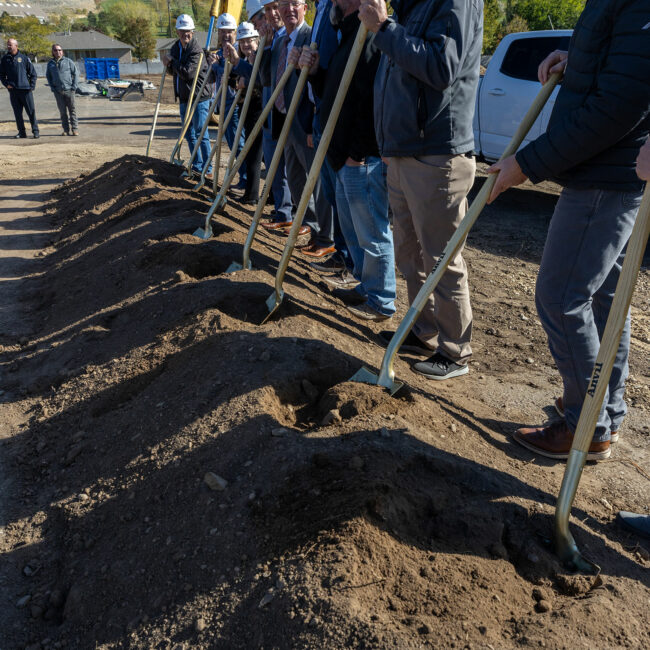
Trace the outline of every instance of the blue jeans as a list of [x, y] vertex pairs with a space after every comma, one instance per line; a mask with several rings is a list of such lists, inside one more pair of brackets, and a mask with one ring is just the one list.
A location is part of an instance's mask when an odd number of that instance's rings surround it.
[[[272, 188], [275, 212], [274, 220], [280, 222], [288, 222], [292, 221], [292, 203], [291, 196], [286, 176], [284, 160], [284, 156], [281, 157], [277, 170], [272, 182]], [[271, 128], [263, 127], [263, 137], [262, 141], [264, 161], [267, 171], [270, 166], [276, 147], [277, 141], [272, 138]]]
[[[336, 173], [331, 166], [326, 157], [321, 168], [320, 176], [322, 191], [327, 201], [332, 205], [333, 211], [334, 233], [334, 245], [348, 270], [352, 271], [353, 263], [349, 252], [341, 229], [337, 212], [336, 199]], [[318, 148], [322, 135], [320, 128], [320, 117], [318, 112], [316, 112], [313, 119], [312, 132], [314, 151]]]
[[[557, 204], [550, 224], [539, 272], [536, 290], [536, 303], [541, 322], [548, 336], [550, 350], [564, 383], [563, 397], [566, 423], [571, 430], [575, 431], [614, 295], [628, 239], [631, 233], [641, 200], [641, 194], [613, 191], [564, 189]], [[630, 339], [630, 319], [628, 314], [593, 439], [597, 442], [609, 440], [611, 431], [618, 431], [627, 410], [623, 397], [625, 381], [628, 375], [628, 358]]]
[[[205, 122], [208, 118], [208, 112], [211, 100], [207, 99], [198, 103], [197, 107], [192, 118], [192, 121], [187, 130], [185, 136], [191, 153], [193, 151], [201, 130]], [[209, 160], [210, 148], [209, 129], [205, 133], [193, 162], [193, 170], [201, 174], [205, 163]], [[187, 108], [187, 103], [180, 103], [180, 111], [181, 121], [184, 122]], [[210, 163], [206, 172], [209, 173], [213, 170]]]
[[365, 164], [358, 166], [344, 165], [336, 174], [336, 201], [340, 224], [353, 264], [353, 275], [361, 284], [356, 288], [362, 295], [366, 295], [369, 306], [383, 315], [392, 315], [395, 311], [396, 285], [393, 238], [388, 217], [388, 201], [386, 181], [386, 167], [379, 157], [366, 158]]
[[[239, 106], [236, 106], [230, 121], [225, 131], [224, 136], [231, 151], [233, 150], [234, 139], [235, 137], [239, 121]], [[244, 182], [247, 176], [246, 169], [246, 163], [244, 160], [239, 168], [240, 181]], [[239, 155], [245, 143], [243, 128], [238, 145], [237, 146], [236, 157]], [[226, 116], [233, 101], [227, 102]]]

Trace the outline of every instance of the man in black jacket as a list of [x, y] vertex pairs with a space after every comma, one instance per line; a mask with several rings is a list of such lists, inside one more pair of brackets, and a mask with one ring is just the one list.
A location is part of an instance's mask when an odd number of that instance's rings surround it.
[[[529, 179], [535, 183], [550, 178], [564, 187], [552, 217], [537, 280], [536, 301], [539, 317], [548, 337], [550, 349], [563, 380], [564, 394], [556, 399], [556, 408], [565, 418], [546, 427], [519, 428], [514, 440], [542, 456], [559, 459], [567, 459], [614, 295], [626, 247], [641, 200], [643, 184], [635, 173], [635, 160], [642, 144], [647, 140], [650, 127], [650, 7], [647, 0], [589, 0], [576, 26], [567, 52], [554, 52], [541, 63], [538, 77], [543, 84], [552, 72], [564, 72], [564, 79], [545, 133], [520, 151], [491, 167], [489, 172], [499, 172], [490, 202], [506, 189]], [[628, 368], [630, 321], [628, 316], [587, 460], [601, 460], [609, 456], [627, 409], [623, 397]]]
[[[340, 226], [353, 262], [353, 275], [358, 285], [351, 288], [345, 277], [322, 278], [335, 289], [333, 293], [347, 304], [350, 311], [363, 320], [382, 321], [393, 316], [396, 286], [392, 232], [389, 223], [385, 165], [379, 156], [373, 121], [373, 85], [381, 54], [374, 46], [372, 34], [368, 35], [328, 148], [327, 159], [336, 176], [335, 196]], [[315, 93], [320, 99], [320, 132], [325, 128], [360, 24], [358, 12], [360, 0], [332, 0], [333, 7], [332, 18], [340, 36], [339, 43], [326, 68], [321, 67], [319, 53], [304, 46], [298, 62], [300, 67], [310, 67], [310, 81]]]
[[18, 130], [17, 138], [27, 138], [22, 112], [24, 108], [31, 124], [34, 139], [39, 139], [39, 132], [32, 92], [36, 86], [37, 73], [30, 59], [18, 49], [18, 41], [11, 37], [7, 42], [7, 52], [0, 61], [0, 81], [9, 91], [10, 100]]
[[[192, 17], [186, 14], [182, 14], [177, 17], [176, 26], [178, 40], [172, 45], [169, 56], [164, 55], [162, 59], [163, 63], [173, 75], [175, 97], [179, 99], [181, 122], [184, 122], [186, 111], [190, 109], [194, 98], [190, 98], [191, 91], [202, 48], [198, 41], [194, 37], [194, 23]], [[208, 82], [204, 87], [191, 122], [186, 132], [186, 138], [190, 151], [193, 151], [196, 142], [205, 122], [209, 117], [208, 112], [214, 85]], [[193, 170], [200, 174], [207, 164], [206, 177], [211, 178], [212, 164], [210, 157], [210, 145], [209, 132], [207, 129], [193, 163]], [[210, 73], [209, 63], [204, 56], [196, 85], [196, 93], [200, 87], [205, 75]]]

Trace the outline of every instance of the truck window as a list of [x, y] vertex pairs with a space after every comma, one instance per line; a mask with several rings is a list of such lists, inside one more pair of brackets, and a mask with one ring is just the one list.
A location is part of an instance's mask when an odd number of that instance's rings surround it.
[[537, 70], [540, 63], [548, 54], [557, 49], [567, 50], [569, 46], [570, 36], [556, 36], [554, 37], [536, 37], [515, 39], [510, 45], [504, 57], [500, 70], [504, 74], [510, 77], [530, 81], [537, 81]]

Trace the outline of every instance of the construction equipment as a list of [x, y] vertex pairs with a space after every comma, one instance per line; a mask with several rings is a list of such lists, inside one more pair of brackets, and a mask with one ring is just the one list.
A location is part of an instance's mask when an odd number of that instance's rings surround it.
[[[200, 93], [208, 77], [208, 72], [204, 78], [201, 90], [195, 98], [194, 94], [203, 61], [204, 54], [201, 50], [197, 67], [187, 105], [186, 113], [182, 129], [178, 139], [172, 151], [169, 162], [178, 165], [184, 164], [180, 159], [180, 150], [184, 136], [192, 120], [193, 114], [200, 97]], [[177, 161], [173, 160], [178, 153]]]
[[[186, 170], [181, 176], [187, 176], [191, 175], [192, 164], [200, 147], [202, 140], [209, 125], [210, 120], [206, 119], [200, 133], [187, 165]], [[210, 104], [208, 111], [208, 116], [212, 115], [217, 102], [221, 95], [221, 86], [220, 86]], [[204, 164], [204, 169], [207, 169], [208, 165]], [[210, 157], [211, 159], [212, 150]]]
[[238, 170], [245, 159], [257, 136], [261, 130], [278, 96], [286, 84], [289, 78], [294, 72], [295, 66], [289, 63], [285, 71], [276, 85], [260, 116], [249, 134], [242, 150], [236, 159], [232, 167], [227, 173], [222, 186], [221, 190], [213, 202], [206, 216], [204, 228], [198, 228], [193, 234], [205, 240], [211, 239], [212, 231], [210, 221], [216, 210], [224, 207], [226, 202], [225, 195], [226, 191]]
[[248, 84], [247, 90], [242, 110], [239, 116], [239, 120], [234, 139], [234, 145], [230, 153], [226, 168], [226, 177], [229, 171], [236, 157], [237, 145], [239, 142], [243, 129], [246, 116], [249, 108], [263, 53], [266, 41], [266, 36], [263, 36], [258, 45], [249, 83]]
[[330, 113], [305, 184], [282, 257], [275, 278], [275, 291], [266, 301], [269, 313], [263, 322], [267, 321], [276, 311], [280, 306], [284, 297], [283, 284], [284, 277], [298, 237], [298, 232], [301, 227], [312, 193], [317, 181], [342, 107], [359, 59], [365, 44], [367, 29], [364, 25], [360, 24]]
[[164, 84], [166, 77], [167, 71], [167, 67], [165, 66], [162, 73], [160, 83], [159, 91], [156, 104], [150, 133], [145, 154], [148, 158], [149, 154], [151, 145], [153, 140], [160, 106], [163, 90]]
[[607, 391], [611, 373], [628, 313], [636, 281], [650, 233], [650, 188], [647, 183], [642, 201], [627, 247], [620, 275], [599, 349], [580, 414], [562, 482], [555, 513], [555, 547], [560, 560], [573, 570], [598, 573], [601, 569], [582, 555], [569, 529], [569, 516], [590, 446], [592, 441], [600, 410]]
[[[379, 375], [366, 367], [362, 367], [350, 380], [357, 382], [383, 386], [393, 395], [402, 388], [403, 383], [394, 381], [393, 363], [397, 351], [412, 328], [428, 299], [453, 258], [462, 245], [468, 233], [480, 214], [488, 199], [497, 178], [497, 174], [490, 174], [486, 180], [434, 267], [412, 303], [392, 338], [383, 358]], [[503, 154], [501, 160], [515, 153], [542, 110], [560, 78], [560, 74], [553, 74], [542, 87]]]
[[[236, 262], [231, 263], [226, 272], [234, 272], [243, 268], [250, 269], [250, 250], [268, 197], [270, 193], [273, 181], [283, 154], [285, 144], [296, 112], [302, 96], [302, 92], [307, 80], [310, 68], [304, 67], [301, 72], [289, 106], [281, 132], [278, 138], [273, 157], [268, 169], [262, 194], [258, 201], [256, 209], [243, 250], [243, 260], [241, 265]], [[311, 43], [311, 50], [317, 49], [317, 43]]]

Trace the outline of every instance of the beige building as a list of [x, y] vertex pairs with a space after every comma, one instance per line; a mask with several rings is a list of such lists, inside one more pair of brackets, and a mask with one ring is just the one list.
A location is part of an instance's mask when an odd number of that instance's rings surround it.
[[61, 32], [49, 34], [47, 38], [54, 43], [59, 43], [62, 47], [66, 56], [77, 62], [86, 58], [117, 58], [120, 64], [132, 63], [132, 46], [95, 31], [80, 32]]

